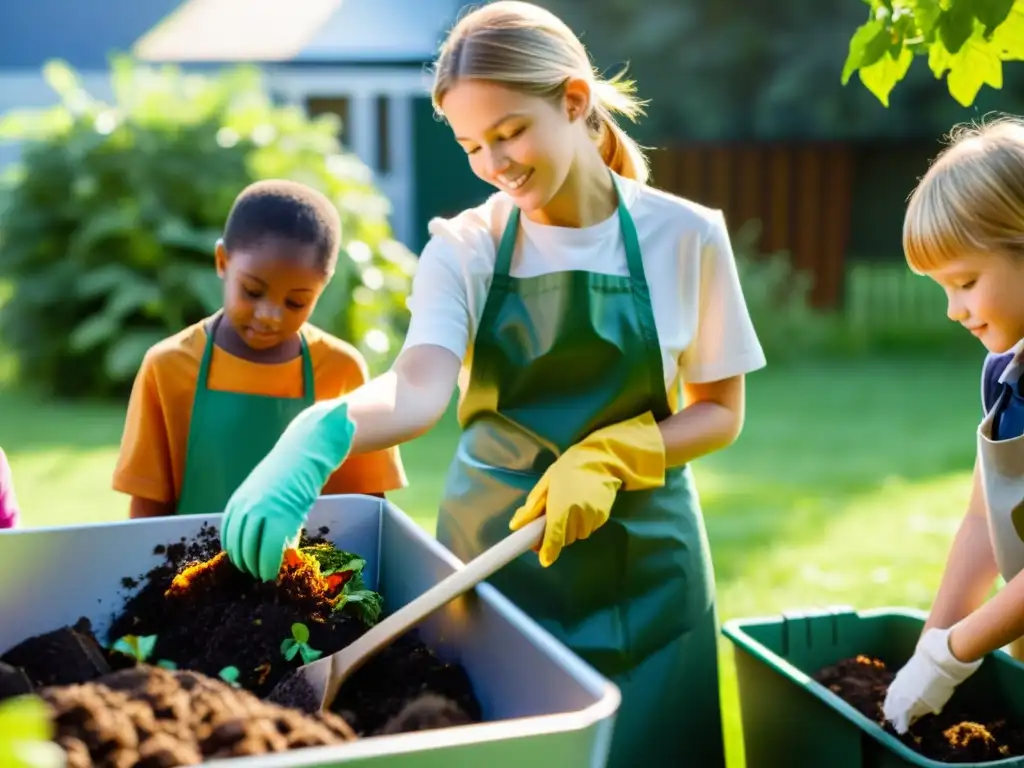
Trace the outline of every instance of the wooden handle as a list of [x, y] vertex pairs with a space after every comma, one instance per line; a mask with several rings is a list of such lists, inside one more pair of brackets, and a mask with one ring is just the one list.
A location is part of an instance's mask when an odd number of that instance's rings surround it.
[[546, 518], [541, 516], [488, 549], [461, 568], [370, 629], [340, 652], [334, 654], [335, 661], [332, 665], [328, 701], [332, 700], [337, 688], [336, 679], [340, 674], [350, 672], [362, 659], [399, 636], [436, 610], [475, 586], [511, 561], [531, 550], [542, 539]]

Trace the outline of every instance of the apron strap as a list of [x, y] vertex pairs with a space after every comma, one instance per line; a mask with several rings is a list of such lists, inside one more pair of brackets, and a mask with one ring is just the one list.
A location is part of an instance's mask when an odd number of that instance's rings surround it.
[[[300, 344], [300, 354], [302, 358], [303, 380], [303, 399], [309, 406], [315, 402], [315, 381], [311, 356], [305, 334], [300, 330], [299, 334]], [[197, 388], [206, 388], [214, 344], [215, 333], [223, 316], [222, 310], [213, 319], [207, 332], [207, 338], [197, 377]]]
[[520, 216], [520, 211], [519, 207], [513, 207], [506, 225], [497, 251], [493, 277], [509, 277], [511, 261], [514, 254]]
[[998, 394], [991, 409], [991, 422], [990, 433], [993, 439], [997, 439], [1001, 419], [1015, 393], [1020, 390], [1022, 374], [1022, 367], [1024, 367], [1024, 339], [1012, 348], [1014, 353], [1001, 373], [995, 380], [995, 385], [998, 389]]
[[510, 283], [510, 266], [516, 243], [520, 218], [520, 211], [519, 207], [513, 207], [505, 227], [497, 250], [494, 269], [483, 314], [478, 325], [478, 335], [482, 329], [491, 327], [502, 303], [497, 299], [508, 290]]
[[991, 419], [990, 434], [993, 439], [998, 439], [1000, 421], [1004, 411], [1006, 410], [1013, 395], [1013, 387], [1010, 382], [1003, 381], [1000, 385], [1001, 389], [991, 412]]
[[197, 389], [205, 389], [207, 385], [209, 369], [214, 346], [214, 337], [223, 315], [221, 310], [213, 318], [207, 331], [207, 337], [197, 377]]
[[304, 333], [300, 330], [299, 335], [300, 339], [301, 355], [303, 362], [303, 369], [304, 391], [303, 397], [307, 405], [312, 405], [315, 401], [315, 382], [311, 354]]
[[618, 197], [617, 210], [630, 278], [632, 283], [632, 295], [645, 345], [652, 398], [652, 412], [657, 422], [671, 417], [672, 413], [666, 390], [661, 351], [648, 284], [646, 280], [642, 257], [642, 253], [635, 224], [626, 206], [623, 194], [615, 174], [610, 174]]

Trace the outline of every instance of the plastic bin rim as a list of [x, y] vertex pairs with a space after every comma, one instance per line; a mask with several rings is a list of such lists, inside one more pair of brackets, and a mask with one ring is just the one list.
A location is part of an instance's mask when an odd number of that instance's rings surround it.
[[[593, 704], [578, 711], [510, 719], [393, 735], [365, 737], [342, 744], [320, 746], [264, 755], [228, 758], [204, 763], [212, 768], [297, 768], [322, 765], [326, 761], [344, 762], [366, 758], [378, 757], [381, 743], [388, 744], [388, 754], [402, 754], [541, 735], [584, 730], [615, 715], [621, 703], [621, 691], [615, 684], [602, 677], [600, 698]], [[59, 530], [91, 529], [123, 525], [124, 521], [114, 521], [0, 530], [0, 535], [15, 534], [29, 530], [36, 532]], [[486, 593], [491, 603], [500, 603], [503, 611], [522, 612], [489, 584], [484, 583], [475, 588]], [[586, 666], [587, 678], [598, 674], [565, 649], [560, 660], [578, 673]], [[426, 544], [456, 568], [464, 564], [430, 536]], [[399, 510], [390, 500], [362, 494], [336, 494], [319, 498], [360, 497], [378, 504], [382, 512], [386, 506]], [[144, 518], [131, 521], [135, 525], [160, 525], [161, 518]], [[221, 518], [223, 513], [195, 516], [205, 523]], [[397, 523], [415, 529], [415, 522], [398, 516]], [[531, 624], [528, 634], [537, 642], [535, 628]]]
[[[903, 759], [926, 768], [949, 768], [950, 763], [930, 759], [908, 747], [835, 694], [777, 654], [752, 638], [746, 631], [747, 627], [771, 624], [787, 619], [822, 617], [852, 613], [858, 617], [867, 619], [885, 616], [902, 616], [924, 620], [928, 614], [922, 610], [900, 606], [878, 607], [859, 611], [845, 606], [820, 610], [812, 609], [793, 611], [786, 611], [773, 615], [732, 619], [723, 623], [722, 632], [732, 642], [748, 653], [767, 662], [779, 672], [857, 725], [870, 736]], [[1020, 756], [969, 764], [997, 768], [1001, 766], [1021, 766]]]
[[615, 684], [607, 683], [605, 693], [597, 703], [576, 712], [508, 719], [497, 722], [488, 722], [393, 735], [364, 737], [344, 744], [311, 747], [266, 755], [209, 761], [203, 765], [212, 768], [301, 768], [308, 766], [320, 766], [330, 761], [343, 762], [378, 756], [384, 744], [388, 755], [413, 753], [521, 738], [531, 738], [539, 735], [584, 730], [614, 715], [619, 706], [621, 693]]

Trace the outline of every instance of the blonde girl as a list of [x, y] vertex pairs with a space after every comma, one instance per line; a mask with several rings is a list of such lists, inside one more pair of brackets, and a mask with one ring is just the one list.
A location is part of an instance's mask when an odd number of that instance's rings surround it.
[[[940, 712], [956, 688], [978, 668], [985, 655], [1024, 637], [1024, 420], [1021, 376], [1024, 360], [1024, 122], [1006, 116], [981, 125], [963, 126], [953, 131], [951, 145], [940, 154], [910, 198], [903, 235], [906, 257], [912, 269], [935, 280], [948, 294], [948, 317], [976, 336], [988, 351], [981, 372], [982, 419], [976, 433], [976, 458], [970, 502], [951, 549], [939, 589], [914, 655], [895, 677], [884, 705], [884, 715], [901, 734], [921, 715]], [[999, 574], [1007, 584], [987, 603], [985, 598]]]
[[[284, 545], [296, 534], [315, 495], [316, 466], [328, 467], [348, 455], [401, 443], [426, 431], [441, 417], [458, 383], [462, 432], [440, 506], [436, 536], [460, 558], [469, 560], [528, 522], [545, 514], [546, 530], [537, 552], [512, 563], [492, 579], [493, 584], [562, 642], [620, 686], [622, 695], [609, 766], [724, 765], [717, 670], [714, 584], [706, 534], [689, 463], [736, 440], [744, 419], [744, 376], [766, 363], [744, 301], [723, 215], [648, 187], [645, 156], [615, 120], [640, 114], [631, 83], [600, 80], [575, 34], [554, 15], [529, 3], [495, 1], [462, 18], [443, 45], [435, 68], [434, 101], [477, 175], [498, 189], [487, 201], [450, 219], [433, 219], [411, 296], [411, 327], [394, 369], [331, 407], [318, 406], [298, 418], [280, 445], [230, 503], [224, 525], [225, 548], [236, 565], [267, 579], [276, 575]], [[673, 396], [682, 381], [683, 403]]]

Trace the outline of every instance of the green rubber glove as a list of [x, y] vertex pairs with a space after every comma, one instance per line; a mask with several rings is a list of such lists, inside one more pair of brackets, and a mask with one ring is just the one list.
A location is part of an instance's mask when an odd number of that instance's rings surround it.
[[356, 425], [349, 419], [347, 402], [330, 400], [319, 402], [301, 412], [286, 428], [274, 446], [236, 490], [228, 501], [221, 526], [221, 546], [234, 566], [264, 581], [274, 581], [279, 574], [285, 550], [295, 546], [310, 510], [320, 495], [327, 480], [349, 454]]

